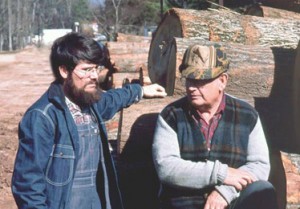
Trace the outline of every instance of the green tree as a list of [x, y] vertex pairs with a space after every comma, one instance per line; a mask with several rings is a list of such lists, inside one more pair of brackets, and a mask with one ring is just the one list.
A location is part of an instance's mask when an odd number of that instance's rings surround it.
[[78, 22], [87, 22], [92, 20], [93, 18], [93, 14], [92, 16], [91, 10], [89, 6], [89, 2], [86, 0], [78, 0], [73, 3], [72, 6], [72, 11], [71, 13], [73, 18], [72, 19], [73, 22], [77, 21]]

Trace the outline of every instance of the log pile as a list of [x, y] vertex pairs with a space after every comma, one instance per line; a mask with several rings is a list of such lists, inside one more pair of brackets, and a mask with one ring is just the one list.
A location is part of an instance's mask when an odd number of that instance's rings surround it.
[[[151, 42], [148, 60], [148, 65], [149, 75], [152, 81], [153, 82], [157, 82], [166, 87], [169, 80], [170, 79], [166, 73], [166, 68], [169, 64], [170, 58], [171, 49], [175, 37], [187, 38], [196, 37], [205, 41], [221, 42], [230, 44], [233, 43], [239, 43], [245, 45], [255, 45], [264, 46], [268, 48], [296, 48], [299, 40], [300, 30], [300, 21], [295, 20], [272, 18], [266, 18], [242, 15], [224, 10], [201, 11], [177, 9], [172, 9], [167, 12], [158, 27]], [[171, 95], [173, 93], [167, 92]]]
[[150, 37], [146, 37], [126, 34], [118, 33], [117, 42], [107, 42], [106, 45], [110, 53], [110, 59], [114, 66], [116, 72], [112, 75], [111, 82], [111, 86], [114, 88], [118, 88], [122, 86], [124, 79], [126, 79], [130, 82], [138, 82], [145, 85], [151, 83], [151, 82], [148, 76], [148, 69], [147, 65], [148, 60], [148, 56], [150, 45], [150, 41], [151, 41]]
[[[265, 17], [274, 18], [278, 18], [294, 20], [300, 20], [300, 18], [299, 13], [294, 12], [281, 9], [274, 8], [265, 6], [261, 6], [261, 7], [263, 11], [263, 16]], [[300, 0], [299, 2], [299, 7], [300, 5]]]
[[109, 42], [106, 44], [108, 49], [109, 49], [112, 61], [114, 62], [118, 72], [138, 72], [140, 68], [140, 67], [147, 66], [147, 61], [150, 44], [150, 42], [129, 42], [125, 41], [127, 42]]

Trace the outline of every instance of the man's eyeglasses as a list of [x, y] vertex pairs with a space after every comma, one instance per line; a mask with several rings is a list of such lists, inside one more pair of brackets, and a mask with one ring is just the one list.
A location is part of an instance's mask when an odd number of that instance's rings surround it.
[[94, 66], [96, 67], [92, 67], [81, 69], [77, 69], [75, 68], [73, 72], [80, 78], [82, 79], [83, 78], [87, 78], [91, 76], [93, 74], [91, 73], [96, 73], [97, 75], [106, 67], [102, 66]]

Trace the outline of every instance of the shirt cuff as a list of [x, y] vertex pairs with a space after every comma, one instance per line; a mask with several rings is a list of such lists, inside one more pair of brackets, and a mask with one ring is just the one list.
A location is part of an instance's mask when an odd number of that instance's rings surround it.
[[227, 164], [223, 164], [218, 161], [219, 166], [218, 167], [217, 174], [216, 178], [217, 176], [217, 183], [218, 185], [223, 184], [224, 181], [227, 175], [228, 170], [228, 166]]
[[141, 85], [141, 89], [140, 98], [142, 99], [144, 95], [144, 90], [142, 86]]
[[228, 204], [229, 204], [235, 199], [239, 196], [239, 194], [233, 186], [223, 185], [219, 185], [221, 186], [216, 186], [215, 189], [221, 194]]

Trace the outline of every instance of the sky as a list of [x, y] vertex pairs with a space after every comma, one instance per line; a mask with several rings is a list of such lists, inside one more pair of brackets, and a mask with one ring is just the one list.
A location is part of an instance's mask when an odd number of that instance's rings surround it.
[[88, 0], [92, 3], [99, 3], [103, 5], [104, 5], [105, 0]]

